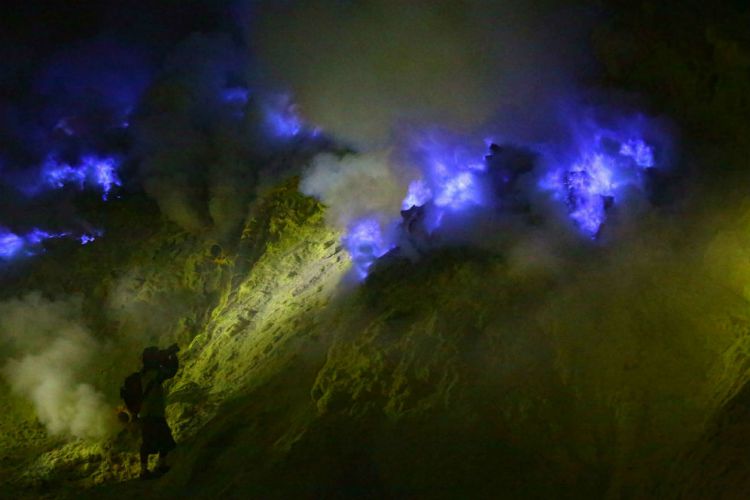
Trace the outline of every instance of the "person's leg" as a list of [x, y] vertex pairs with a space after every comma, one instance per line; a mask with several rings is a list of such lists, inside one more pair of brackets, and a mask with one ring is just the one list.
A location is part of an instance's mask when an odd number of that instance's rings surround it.
[[141, 423], [141, 428], [142, 436], [140, 451], [140, 476], [143, 480], [152, 477], [148, 467], [149, 454], [153, 452], [153, 434], [150, 422], [144, 419]]
[[159, 453], [158, 470], [159, 472], [163, 473], [167, 472], [170, 468], [167, 463], [167, 458], [168, 452], [164, 451], [163, 451]]
[[158, 422], [158, 440], [159, 459], [157, 471], [162, 474], [167, 472], [170, 468], [167, 463], [167, 455], [175, 446], [175, 442], [172, 436], [171, 431], [165, 419], [160, 419]]
[[140, 477], [144, 478], [149, 476], [150, 472], [148, 468], [148, 459], [149, 455], [146, 451], [142, 445], [140, 452]]

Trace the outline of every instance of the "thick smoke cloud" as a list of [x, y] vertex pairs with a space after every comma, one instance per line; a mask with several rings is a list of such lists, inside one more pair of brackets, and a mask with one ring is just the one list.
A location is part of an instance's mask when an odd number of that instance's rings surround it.
[[141, 345], [150, 342], [159, 344], [159, 339], [166, 337], [173, 326], [191, 314], [191, 305], [200, 300], [187, 290], [174, 290], [164, 284], [155, 286], [143, 277], [144, 269], [135, 267], [113, 283], [105, 305], [107, 316], [118, 323], [121, 335], [129, 342], [135, 345]]
[[113, 423], [112, 415], [103, 395], [93, 385], [92, 366], [103, 348], [81, 321], [81, 304], [79, 299], [72, 298], [54, 301], [47, 300], [36, 292], [21, 298], [0, 303], [0, 339], [5, 351], [12, 353], [2, 361], [2, 374], [17, 395], [29, 399], [33, 404], [39, 420], [51, 434], [93, 439], [105, 437], [111, 430]]
[[[295, 150], [313, 137], [296, 116], [293, 103], [286, 94], [266, 88], [257, 82], [247, 50], [227, 36], [195, 34], [181, 43], [168, 57], [157, 80], [150, 88], [134, 121], [135, 152], [140, 164], [140, 175], [146, 192], [155, 199], [166, 216], [187, 230], [221, 239], [232, 236], [244, 217], [261, 175], [272, 169], [271, 176], [276, 178], [289, 170]], [[272, 158], [284, 151], [288, 157], [282, 166]]]
[[[323, 0], [312, 2], [293, 2], [265, 7], [253, 27], [255, 47], [270, 73], [294, 91], [302, 116], [363, 156], [361, 163], [350, 157], [333, 168], [321, 168], [320, 164], [331, 164], [328, 156], [315, 161], [303, 177], [302, 191], [317, 196], [327, 204], [337, 225], [362, 236], [346, 235], [350, 250], [362, 247], [378, 248], [377, 255], [395, 245], [384, 236], [410, 200], [433, 197], [437, 210], [428, 209], [428, 232], [445, 219], [444, 208], [471, 209], [473, 205], [487, 205], [492, 194], [480, 175], [489, 140], [533, 145], [563, 142], [571, 137], [559, 101], [576, 100], [575, 85], [589, 71], [586, 40], [587, 27], [594, 15], [570, 2], [499, 2], [471, 1], [403, 2], [376, 0], [345, 2]], [[483, 221], [455, 221], [463, 231], [474, 228], [474, 239], [484, 240], [486, 232], [500, 229], [496, 224], [488, 226], [485, 216]], [[374, 165], [363, 167], [373, 157], [381, 158]], [[390, 199], [391, 206], [373, 207]], [[397, 192], [409, 195], [395, 201]], [[401, 240], [402, 249], [411, 245]], [[523, 186], [530, 196], [531, 186]]]
[[487, 121], [500, 107], [534, 108], [549, 91], [558, 91], [583, 63], [579, 26], [582, 13], [561, 10], [551, 2], [420, 1], [372, 0], [347, 2], [320, 0], [277, 5], [262, 13], [256, 31], [256, 43], [271, 72], [292, 86], [304, 116], [330, 133], [360, 147], [388, 143], [398, 125], [443, 123], [459, 129], [470, 129]]
[[163, 213], [186, 229], [195, 232], [206, 230], [212, 223], [208, 208], [208, 184], [220, 160], [217, 142], [222, 140], [222, 121], [229, 115], [221, 103], [221, 95], [232, 72], [240, 73], [237, 49], [226, 38], [194, 36], [175, 50], [166, 63], [161, 78], [151, 87], [135, 122], [136, 152], [139, 158], [146, 191], [157, 200]]
[[[726, 199], [726, 204], [714, 208], [711, 225], [705, 215], [685, 210], [678, 216], [647, 214], [619, 229], [604, 249], [591, 248], [584, 252], [572, 251], [543, 271], [550, 262], [536, 262], [542, 253], [534, 251], [518, 257], [514, 263], [520, 288], [528, 286], [533, 302], [521, 315], [535, 328], [539, 328], [554, 347], [559, 378], [579, 397], [572, 415], [607, 415], [600, 421], [591, 417], [591, 434], [603, 437], [605, 456], [615, 464], [616, 475], [654, 474], [640, 461], [642, 457], [666, 457], [692, 442], [704, 431], [707, 420], [747, 382], [747, 321], [747, 238], [742, 235], [747, 225], [747, 208]], [[580, 442], [569, 445], [582, 449]]]
[[321, 154], [314, 158], [300, 185], [300, 190], [305, 194], [316, 197], [329, 207], [327, 216], [332, 225], [345, 229], [350, 220], [374, 214], [381, 214], [386, 218], [398, 216], [401, 202], [406, 192], [390, 165], [387, 153], [373, 153], [360, 155], [349, 155], [341, 157], [331, 154]]

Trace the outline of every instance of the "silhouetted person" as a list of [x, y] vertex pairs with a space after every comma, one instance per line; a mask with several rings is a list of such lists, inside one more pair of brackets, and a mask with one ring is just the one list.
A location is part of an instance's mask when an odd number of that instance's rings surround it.
[[148, 459], [151, 454], [159, 453], [159, 462], [156, 471], [161, 475], [169, 470], [166, 459], [169, 452], [175, 448], [176, 444], [165, 418], [165, 397], [162, 383], [176, 374], [178, 367], [177, 353], [179, 349], [176, 344], [162, 351], [156, 347], [149, 347], [144, 350], [142, 355], [143, 365], [141, 372], [141, 383], [143, 390], [143, 398], [141, 407], [138, 415], [141, 422], [142, 432], [142, 442], [140, 450], [141, 479], [147, 479], [155, 476], [148, 468]]

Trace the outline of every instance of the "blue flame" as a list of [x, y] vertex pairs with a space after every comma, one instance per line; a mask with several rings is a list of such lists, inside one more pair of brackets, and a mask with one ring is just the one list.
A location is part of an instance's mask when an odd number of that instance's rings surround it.
[[30, 257], [38, 254], [44, 252], [43, 243], [49, 240], [71, 237], [76, 239], [83, 245], [89, 244], [104, 233], [99, 230], [95, 230], [91, 233], [86, 233], [76, 236], [71, 232], [67, 231], [59, 232], [52, 232], [37, 228], [34, 228], [25, 234], [17, 234], [4, 227], [0, 226], [0, 260], [9, 261], [21, 257]]
[[33, 246], [39, 245], [48, 239], [64, 237], [70, 233], [52, 233], [36, 228], [35, 228], [24, 237], [24, 240], [26, 244]]
[[465, 171], [451, 172], [442, 165], [438, 165], [435, 171], [439, 172], [437, 182], [437, 191], [434, 201], [435, 205], [439, 207], [447, 207], [454, 210], [458, 210], [467, 206], [478, 205], [482, 204], [481, 193], [477, 177], [470, 172]]
[[263, 114], [263, 125], [270, 137], [283, 141], [299, 138], [305, 138], [307, 139], [319, 137], [322, 133], [320, 128], [305, 122], [299, 111], [298, 107], [290, 93], [282, 93], [278, 94], [267, 94], [261, 98], [261, 107]]
[[44, 183], [48, 186], [56, 189], [60, 189], [69, 184], [76, 184], [79, 189], [83, 189], [86, 181], [87, 174], [84, 169], [59, 162], [51, 156], [43, 164], [41, 173]]
[[631, 157], [639, 167], [648, 168], [655, 166], [654, 155], [654, 148], [641, 139], [631, 139], [621, 145], [619, 154], [626, 157]]
[[643, 170], [656, 167], [654, 146], [640, 137], [627, 136], [619, 131], [599, 129], [580, 138], [577, 152], [569, 163], [557, 167], [540, 180], [539, 187], [552, 193], [556, 199], [564, 201], [567, 206], [569, 215], [582, 232], [595, 239], [607, 218], [606, 212], [609, 205], [616, 202], [624, 187], [629, 186], [643, 190]]
[[293, 139], [304, 135], [317, 136], [319, 132], [316, 128], [308, 126], [300, 116], [296, 105], [290, 93], [278, 93], [254, 92], [243, 86], [225, 88], [221, 93], [221, 101], [231, 108], [235, 117], [242, 118], [245, 114], [245, 107], [252, 102], [250, 97], [254, 98], [260, 110], [263, 130], [271, 139], [284, 140]]
[[568, 194], [567, 202], [570, 209], [570, 217], [575, 220], [583, 231], [593, 236], [597, 234], [606, 217], [606, 200], [613, 195], [614, 187], [612, 180], [612, 161], [601, 154], [594, 155], [582, 158], [578, 163], [574, 164], [565, 175], [565, 183]]
[[368, 272], [374, 261], [381, 257], [394, 248], [393, 244], [388, 242], [380, 223], [376, 217], [367, 217], [355, 221], [350, 225], [343, 241], [351, 257], [355, 269], [360, 279], [364, 279], [367, 276]]
[[248, 88], [239, 86], [240, 87], [232, 87], [224, 89], [221, 94], [221, 100], [230, 110], [233, 117], [240, 120], [245, 116], [246, 108], [250, 100], [250, 91]]
[[482, 205], [485, 201], [477, 174], [486, 171], [486, 165], [481, 154], [471, 155], [465, 147], [450, 144], [445, 142], [423, 144], [423, 160], [422, 164], [426, 183], [433, 195], [432, 199], [437, 206], [455, 210], [460, 210], [469, 206]]
[[418, 179], [410, 183], [406, 197], [402, 203], [402, 209], [407, 210], [415, 206], [419, 207], [424, 205], [433, 198], [432, 190], [428, 187], [426, 182], [422, 179]]
[[[95, 186], [102, 191], [102, 197], [106, 202], [112, 189], [116, 186], [120, 186], [121, 182], [118, 175], [119, 161], [112, 157], [102, 157], [95, 155], [87, 155], [82, 158], [79, 164], [73, 165], [60, 161], [53, 156], [49, 156], [41, 166], [41, 176], [42, 184], [50, 188], [59, 189], [71, 184], [75, 185], [79, 190], [83, 190], [88, 184]], [[26, 191], [37, 193], [42, 190], [41, 186], [37, 185]]]
[[17, 255], [24, 249], [25, 245], [24, 239], [16, 234], [11, 232], [4, 228], [0, 227], [0, 259], [8, 260], [13, 258]]
[[93, 242], [104, 235], [104, 231], [99, 229], [94, 229], [90, 231], [91, 232], [80, 234], [77, 239], [81, 245], [86, 245]]
[[224, 90], [222, 94], [222, 99], [225, 103], [236, 106], [243, 106], [247, 104], [249, 100], [250, 92], [248, 88], [242, 87], [232, 87]]
[[53, 233], [36, 228], [24, 235], [19, 235], [10, 231], [6, 228], [0, 227], [0, 259], [6, 260], [10, 260], [20, 256], [31, 256], [40, 252], [42, 243], [50, 239], [60, 238], [70, 235], [67, 232]]
[[[565, 116], [565, 130], [571, 132], [558, 142], [552, 140], [536, 143], [515, 143], [503, 146], [490, 139], [480, 140], [429, 129], [412, 136], [401, 160], [416, 167], [417, 174], [410, 183], [400, 208], [415, 216], [412, 207], [422, 207], [418, 213], [421, 234], [425, 232], [427, 237], [451, 221], [459, 223], [477, 215], [479, 211], [495, 210], [510, 214], [528, 214], [535, 197], [531, 190], [538, 189], [549, 193], [583, 234], [593, 239], [598, 238], [612, 206], [623, 203], [625, 197], [645, 195], [645, 185], [650, 169], [665, 167], [671, 142], [657, 124], [640, 115], [615, 118], [610, 126], [602, 126], [584, 111], [578, 120]], [[360, 277], [364, 278], [375, 260], [396, 246], [388, 241], [411, 241], [412, 233], [384, 237], [382, 221], [387, 219], [384, 214], [373, 214], [367, 218], [357, 220], [349, 226], [344, 241]], [[526, 173], [539, 181], [534, 183], [518, 180]], [[411, 223], [405, 222], [400, 231], [412, 231]]]
[[484, 180], [484, 173], [487, 168], [480, 150], [472, 151], [464, 145], [458, 144], [458, 140], [454, 137], [432, 131], [418, 138], [413, 149], [412, 161], [421, 169], [421, 176], [410, 183], [407, 194], [402, 204], [402, 209], [408, 209], [414, 206], [422, 206], [430, 202], [436, 207], [435, 220], [440, 220], [445, 211], [454, 212], [477, 206], [485, 205], [488, 201]]
[[293, 138], [298, 136], [304, 129], [304, 123], [298, 114], [296, 106], [293, 102], [290, 95], [286, 94], [281, 94], [267, 98], [269, 99], [264, 105], [264, 115], [265, 123], [272, 136], [279, 138]]
[[119, 167], [119, 163], [113, 158], [101, 158], [93, 156], [84, 157], [82, 166], [93, 174], [94, 181], [103, 192], [103, 199], [106, 201], [112, 188], [116, 186], [121, 186], [121, 182], [118, 176], [117, 171]]
[[[479, 152], [473, 153], [467, 148], [458, 144], [454, 137], [430, 131], [421, 136], [417, 137], [412, 148], [412, 161], [420, 168], [421, 176], [410, 183], [406, 197], [402, 200], [402, 209], [407, 210], [413, 207], [430, 206], [425, 221], [427, 229], [431, 232], [439, 227], [446, 213], [460, 212], [469, 208], [483, 205], [488, 202], [484, 179], [487, 168], [483, 155]], [[343, 240], [360, 278], [366, 277], [373, 262], [394, 248], [395, 237], [383, 233], [382, 214], [380, 218], [372, 216], [354, 221], [348, 228]], [[399, 221], [394, 220], [389, 223], [395, 227]]]
[[606, 217], [606, 205], [608, 197], [613, 196], [617, 186], [613, 179], [614, 164], [612, 159], [600, 153], [585, 155], [579, 158], [569, 167], [557, 169], [543, 179], [540, 187], [553, 192], [556, 198], [564, 201], [568, 207], [569, 215], [583, 232], [593, 237], [597, 234]]

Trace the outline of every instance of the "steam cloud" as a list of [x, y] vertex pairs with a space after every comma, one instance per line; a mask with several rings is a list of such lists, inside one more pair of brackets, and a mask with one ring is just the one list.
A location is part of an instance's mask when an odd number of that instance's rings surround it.
[[390, 142], [396, 125], [444, 123], [460, 129], [473, 128], [490, 119], [500, 107], [512, 105], [524, 109], [533, 109], [550, 89], [559, 90], [585, 60], [579, 40], [582, 14], [562, 11], [551, 2], [430, 1], [402, 2], [395, 0], [375, 0], [344, 2], [333, 0], [277, 4], [264, 11], [256, 31], [256, 43], [271, 72], [292, 86], [304, 116], [327, 132], [361, 147], [374, 147]]
[[15, 393], [32, 401], [39, 419], [51, 434], [94, 439], [105, 437], [111, 430], [112, 421], [111, 412], [102, 395], [91, 383], [91, 366], [102, 347], [81, 322], [81, 301], [75, 298], [53, 301], [49, 301], [36, 292], [21, 298], [0, 303], [0, 340], [12, 354], [3, 362], [2, 373]]
[[270, 159], [277, 151], [294, 148], [293, 141], [304, 138], [308, 132], [295, 114], [294, 105], [286, 94], [269, 90], [256, 82], [251, 73], [249, 60], [242, 48], [228, 37], [217, 35], [192, 35], [171, 53], [159, 77], [149, 90], [134, 121], [136, 155], [141, 162], [140, 171], [144, 188], [158, 203], [162, 212], [185, 229], [194, 233], [208, 233], [220, 239], [231, 235], [241, 223], [265, 165], [275, 163]]
[[386, 217], [398, 215], [399, 208], [406, 191], [391, 168], [387, 154], [378, 152], [360, 155], [351, 155], [340, 158], [331, 154], [320, 154], [313, 160], [300, 185], [300, 190], [305, 194], [319, 198], [323, 203], [329, 206], [327, 217], [334, 226], [345, 228], [351, 219], [379, 213]]
[[[335, 162], [328, 154], [315, 160], [303, 176], [301, 190], [324, 201], [336, 225], [351, 232], [344, 238], [355, 259], [366, 262], [395, 244], [387, 236], [401, 210], [410, 208], [404, 199], [420, 195], [414, 188], [430, 191], [437, 205], [469, 207], [483, 198], [485, 189], [475, 170], [462, 170], [465, 165], [482, 168], [484, 152], [474, 146], [488, 137], [524, 144], [558, 141], [566, 128], [561, 125], [559, 100], [572, 98], [576, 80], [587, 73], [586, 28], [593, 17], [591, 13], [555, 2], [499, 2], [473, 1], [397, 2], [393, 0], [334, 1], [322, 0], [310, 2], [291, 2], [266, 6], [253, 28], [255, 45], [269, 72], [293, 90], [302, 116], [358, 153]], [[443, 213], [431, 213], [432, 225], [444, 220]]]

